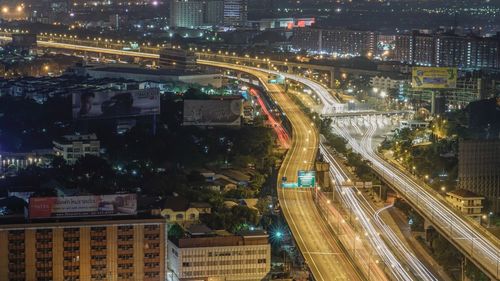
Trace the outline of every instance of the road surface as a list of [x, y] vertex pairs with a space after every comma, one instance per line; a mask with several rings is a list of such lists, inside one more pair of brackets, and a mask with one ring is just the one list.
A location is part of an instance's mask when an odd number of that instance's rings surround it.
[[[356, 267], [342, 250], [325, 221], [319, 213], [314, 203], [311, 190], [284, 188], [280, 188], [278, 192], [279, 200], [285, 217], [295, 239], [315, 279], [323, 281], [332, 280], [365, 280]], [[259, 70], [223, 63], [199, 61], [203, 64], [245, 72], [258, 78], [264, 85], [271, 97], [280, 107], [290, 121], [293, 131], [293, 135], [290, 149], [283, 162], [279, 172], [279, 179], [285, 176], [289, 182], [297, 181], [297, 174], [299, 170], [312, 170], [319, 144], [318, 133], [316, 129], [309, 119], [291, 99], [285, 94], [280, 86], [267, 83], [267, 74]], [[281, 187], [281, 180], [277, 183]]]

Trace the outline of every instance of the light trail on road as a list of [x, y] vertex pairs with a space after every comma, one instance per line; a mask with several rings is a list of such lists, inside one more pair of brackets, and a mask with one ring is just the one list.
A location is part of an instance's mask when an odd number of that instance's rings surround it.
[[472, 222], [468, 222], [462, 217], [457, 214], [445, 203], [440, 199], [438, 194], [429, 190], [423, 185], [419, 183], [409, 175], [395, 167], [379, 156], [375, 150], [372, 139], [378, 125], [371, 121], [369, 122], [370, 130], [369, 137], [360, 142], [355, 139], [349, 129], [342, 125], [333, 125], [333, 131], [345, 138], [353, 149], [372, 163], [372, 167], [383, 177], [395, 185], [398, 191], [402, 193], [428, 217], [435, 226], [451, 239], [454, 244], [460, 247], [471, 257], [475, 259], [476, 265], [484, 268], [490, 275], [499, 279], [500, 275], [499, 269], [500, 259], [500, 251], [497, 245], [495, 238], [478, 231]]
[[261, 97], [259, 93], [253, 89], [250, 89], [250, 91], [251, 95], [255, 97], [264, 115], [266, 115], [268, 119], [268, 121], [271, 125], [272, 128], [275, 132], [282, 147], [287, 149], [290, 148], [290, 139], [288, 134], [280, 122], [277, 122], [273, 115], [270, 113]]
[[[299, 248], [316, 280], [321, 281], [337, 280], [342, 281], [349, 281], [366, 280], [346, 253], [342, 251], [338, 241], [321, 215], [315, 205], [311, 190], [299, 189], [279, 188], [278, 194], [283, 213]], [[297, 174], [299, 170], [311, 170], [315, 159], [319, 141], [318, 134], [314, 125], [296, 104], [287, 95], [283, 94], [283, 90], [280, 86], [267, 83], [267, 73], [260, 70], [236, 65], [217, 62], [199, 61], [204, 64], [245, 72], [258, 78], [271, 97], [286, 115], [291, 123], [293, 132], [291, 147], [286, 155], [279, 172], [279, 181], [277, 186], [281, 186], [281, 176], [287, 177], [288, 181], [297, 181]]]
[[[398, 251], [399, 256], [403, 258], [407, 265], [411, 265], [412, 273], [418, 276], [418, 280], [424, 280], [434, 281], [438, 280], [403, 244], [392, 231], [380, 218], [376, 216], [377, 213], [366, 200], [363, 196], [356, 196], [357, 192], [354, 186], [345, 185], [346, 182], [350, 182], [349, 178], [335, 158], [324, 144], [320, 144], [320, 150], [325, 159], [330, 165], [330, 175], [335, 179], [337, 192], [345, 203], [356, 216], [366, 233], [372, 246], [388, 266], [393, 275], [398, 280], [417, 280], [411, 275], [407, 271], [404, 265], [399, 260], [391, 248], [384, 240], [386, 237]], [[380, 234], [378, 228], [383, 232], [383, 238]], [[376, 228], [373, 224], [372, 221], [376, 221]]]

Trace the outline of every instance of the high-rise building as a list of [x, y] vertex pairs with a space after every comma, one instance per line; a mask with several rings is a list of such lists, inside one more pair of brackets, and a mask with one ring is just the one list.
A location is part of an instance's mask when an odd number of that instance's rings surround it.
[[487, 202], [486, 206], [495, 212], [500, 212], [500, 140], [460, 140], [459, 145], [458, 184], [459, 188], [468, 190], [485, 197]]
[[242, 26], [246, 25], [247, 21], [248, 13], [248, 0], [224, 0], [224, 24], [232, 26]]
[[495, 68], [500, 68], [500, 36], [488, 37], [481, 37], [473, 35], [463, 36], [449, 33], [435, 34], [431, 34], [416, 32], [410, 34], [405, 34], [397, 35], [395, 41], [394, 60], [414, 65], [453, 67], [464, 69]]
[[413, 61], [413, 36], [409, 34], [401, 34], [395, 36], [394, 50], [394, 54], [393, 58], [397, 61], [409, 63]]
[[427, 66], [434, 65], [435, 55], [434, 56], [435, 48], [434, 38], [432, 35], [419, 33], [420, 32], [415, 32], [411, 34], [401, 34], [396, 36], [395, 45], [394, 55], [394, 59], [397, 61], [408, 63], [416, 65], [422, 65]]
[[371, 32], [339, 29], [327, 29], [305, 28], [298, 29], [294, 29], [292, 40], [292, 46], [296, 49], [301, 49], [313, 52], [324, 52], [342, 56], [367, 56], [374, 54], [376, 46], [376, 38], [375, 33]]
[[435, 40], [433, 36], [428, 34], [415, 34], [412, 39], [413, 46], [412, 46], [411, 50], [413, 50], [412, 60], [412, 64], [418, 65], [429, 66], [433, 65], [435, 56]]
[[204, 5], [203, 1], [197, 0], [170, 0], [170, 24], [172, 27], [195, 28], [204, 25]]
[[222, 0], [207, 0], [205, 1], [204, 2], [204, 24], [206, 25], [213, 26], [222, 25], [224, 22], [224, 1]]
[[211, 26], [222, 25], [224, 21], [224, 0], [171, 0], [170, 5], [170, 24], [172, 27], [193, 28], [197, 28], [207, 26]]

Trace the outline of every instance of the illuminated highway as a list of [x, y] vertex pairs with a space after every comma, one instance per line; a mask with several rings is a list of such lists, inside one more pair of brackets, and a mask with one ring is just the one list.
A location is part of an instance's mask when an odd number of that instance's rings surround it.
[[262, 98], [261, 98], [259, 93], [253, 89], [250, 89], [250, 94], [256, 98], [259, 105], [264, 115], [266, 115], [268, 120], [267, 121], [271, 126], [275, 132], [278, 138], [278, 140], [281, 146], [282, 147], [287, 149], [290, 148], [290, 139], [288, 134], [284, 128], [275, 118], [268, 110]]
[[[500, 280], [500, 241], [463, 216], [450, 208], [438, 195], [427, 188], [408, 174], [399, 170], [377, 155], [372, 145], [371, 138], [361, 143], [354, 139], [347, 127], [335, 125], [333, 130], [347, 139], [353, 148], [365, 158], [373, 163], [374, 170], [391, 183], [394, 188], [401, 193], [434, 225], [468, 256], [471, 260], [488, 274], [491, 278]], [[334, 266], [315, 262], [313, 255], [318, 254], [308, 249], [327, 247], [331, 250], [335, 247], [330, 243], [325, 243], [324, 239], [313, 238], [312, 230], [320, 237], [325, 235], [326, 227], [314, 230], [315, 227], [302, 227], [314, 220], [316, 226], [321, 225], [322, 219], [311, 219], [319, 216], [313, 205], [310, 192], [288, 191], [281, 191], [280, 198], [286, 202], [292, 202], [296, 200], [292, 207], [285, 202], [284, 206], [286, 218], [292, 220], [291, 227], [301, 249], [306, 257], [312, 270], [319, 279], [328, 280], [321, 276], [320, 272], [327, 272], [333, 268], [338, 268], [339, 272], [348, 271], [347, 275], [338, 275], [340, 279], [355, 280], [359, 278], [348, 275], [355, 271], [345, 270], [345, 264]], [[289, 175], [292, 180], [296, 179], [296, 171], [300, 169], [307, 169], [311, 168], [318, 142], [317, 135], [313, 126], [305, 123], [307, 119], [290, 100], [279, 94], [281, 89], [271, 84], [269, 91], [291, 120], [294, 128], [294, 137], [292, 141], [291, 156], [286, 159], [282, 174]], [[149, 53], [128, 51], [43, 41], [37, 43], [42, 47], [67, 49], [80, 52], [84, 51], [115, 55], [146, 58], [151, 59], [158, 59], [159, 55]], [[335, 101], [327, 89], [319, 84], [298, 76], [288, 74], [284, 74], [287, 78], [299, 81], [306, 85], [319, 95], [325, 106], [324, 113], [334, 112], [344, 109], [343, 105]], [[276, 73], [272, 71], [260, 69], [256, 71], [248, 68], [244, 70], [228, 63], [225, 67], [256, 74], [263, 81], [268, 78], [261, 72]], [[327, 250], [326, 254], [339, 254], [336, 252]], [[296, 217], [300, 224], [293, 222]], [[221, 63], [211, 62], [216, 66]], [[0, 39], [9, 40], [5, 36]], [[306, 149], [300, 153], [300, 148]], [[303, 205], [296, 202], [308, 203]]]
[[482, 231], [470, 221], [465, 218], [456, 212], [440, 198], [440, 195], [434, 192], [408, 174], [395, 167], [379, 156], [373, 146], [373, 137], [377, 129], [377, 122], [372, 119], [367, 119], [365, 125], [368, 129], [368, 136], [359, 140], [355, 139], [357, 134], [359, 138], [359, 129], [353, 128], [352, 124], [340, 124], [334, 125], [333, 130], [346, 139], [354, 150], [359, 153], [366, 159], [372, 162], [372, 167], [415, 206], [430, 220], [433, 225], [445, 235], [457, 246], [469, 256], [475, 264], [486, 271], [494, 280], [499, 278], [500, 251], [498, 245], [498, 240]]
[[[410, 175], [393, 166], [377, 154], [373, 146], [372, 138], [376, 130], [377, 123], [368, 122], [367, 126], [375, 127], [363, 143], [358, 143], [348, 131], [354, 129], [344, 126], [332, 126], [333, 131], [348, 140], [353, 149], [359, 153], [366, 159], [372, 162], [374, 170], [381, 176], [391, 183], [396, 190], [401, 193], [444, 235], [454, 244], [493, 280], [500, 280], [500, 241], [495, 237], [466, 217], [452, 209], [441, 197], [437, 192], [433, 192], [422, 183], [418, 182]], [[315, 91], [320, 96], [322, 100], [333, 100], [333, 104], [337, 103], [339, 108], [342, 106], [334, 99], [329, 91], [323, 86], [313, 81], [295, 75], [285, 74], [288, 79], [300, 81]], [[275, 71], [263, 70], [269, 73], [276, 73]], [[354, 128], [359, 134], [360, 128]]]
[[[281, 207], [297, 244], [316, 280], [365, 280], [356, 267], [342, 250], [333, 234], [315, 206], [311, 190], [280, 188], [278, 194]], [[279, 179], [284, 176], [290, 181], [297, 181], [297, 170], [312, 170], [319, 143], [318, 133], [308, 118], [288, 96], [283, 94], [281, 87], [277, 85], [267, 84], [267, 74], [255, 69], [245, 68], [230, 64], [200, 61], [203, 64], [246, 72], [258, 78], [262, 83], [272, 98], [280, 107], [289, 119], [293, 129], [293, 135], [291, 147], [284, 160], [279, 172]], [[280, 179], [277, 185], [281, 185]]]
[[[330, 165], [330, 171], [331, 177], [335, 180], [337, 191], [345, 203], [355, 214], [358, 218], [373, 247], [386, 264], [391, 265], [389, 268], [398, 280], [426, 280], [433, 281], [438, 280], [402, 242], [396, 235], [383, 221], [379, 216], [380, 210], [375, 211], [365, 197], [359, 194], [353, 186], [349, 184], [351, 182], [349, 178], [335, 158], [324, 144], [320, 144], [320, 149], [326, 160]], [[411, 270], [411, 275], [407, 271], [407, 267]]]

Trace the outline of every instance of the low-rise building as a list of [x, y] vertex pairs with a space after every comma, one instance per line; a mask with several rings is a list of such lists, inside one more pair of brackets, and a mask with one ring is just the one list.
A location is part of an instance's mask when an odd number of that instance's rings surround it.
[[486, 198], [473, 192], [463, 189], [458, 189], [453, 191], [446, 193], [448, 202], [450, 202], [453, 207], [459, 210], [467, 216], [471, 217], [479, 221], [480, 221], [482, 215], [483, 201]]
[[54, 151], [57, 156], [62, 156], [68, 163], [73, 164], [80, 158], [87, 155], [100, 156], [100, 142], [95, 134], [90, 134], [82, 135], [76, 134], [74, 135], [66, 135], [58, 139], [53, 141], [54, 148], [53, 146]]
[[199, 222], [200, 218], [200, 214], [211, 214], [211, 207], [209, 204], [201, 203], [192, 203], [188, 202], [185, 198], [178, 196], [171, 196], [166, 198], [162, 204], [163, 206], [161, 214], [165, 219], [168, 224], [173, 224], [177, 223], [182, 225], [188, 223], [188, 224], [192, 223]]
[[264, 231], [255, 231], [243, 233], [236, 235], [218, 235], [213, 232], [200, 233], [197, 231], [192, 236], [168, 241], [168, 266], [172, 274], [173, 280], [223, 280], [227, 281], [236, 280], [240, 281], [261, 280], [267, 275], [270, 270], [270, 265], [271, 251], [268, 236]]
[[407, 85], [410, 83], [410, 80], [402, 77], [397, 77], [397, 78], [386, 76], [375, 76], [370, 78], [370, 86], [378, 89], [383, 90], [398, 89]]
[[413, 120], [404, 120], [400, 121], [400, 129], [408, 128], [413, 130], [416, 129], [422, 128], [426, 128], [429, 126], [429, 122], [425, 121]]

